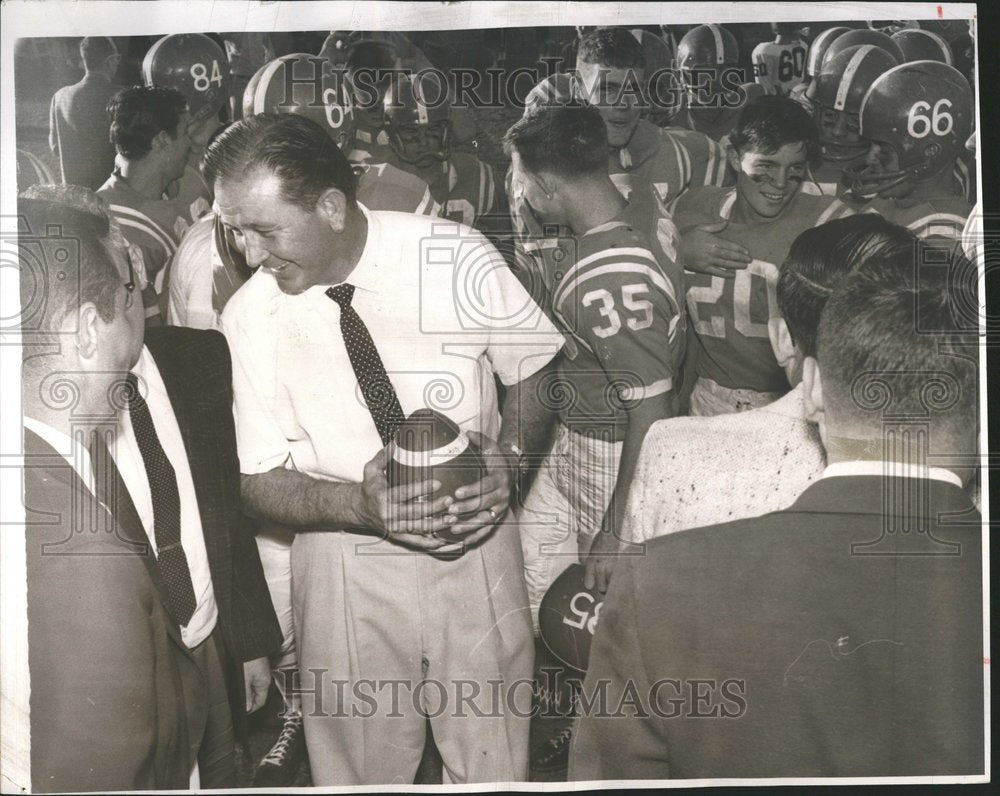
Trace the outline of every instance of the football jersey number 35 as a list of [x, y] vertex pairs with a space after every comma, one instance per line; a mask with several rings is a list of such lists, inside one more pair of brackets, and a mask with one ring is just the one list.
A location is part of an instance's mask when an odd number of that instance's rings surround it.
[[[622, 303], [626, 309], [639, 313], [641, 317], [631, 317], [626, 320], [628, 327], [635, 331], [644, 330], [653, 324], [653, 305], [650, 300], [637, 297], [648, 292], [648, 285], [639, 283], [621, 286]], [[588, 291], [581, 299], [583, 306], [588, 307], [598, 301], [602, 303], [598, 309], [601, 316], [607, 320], [607, 325], [593, 326], [593, 333], [600, 338], [606, 338], [615, 335], [622, 327], [621, 317], [615, 306], [614, 297], [607, 289], [602, 288]]]
[[[754, 321], [753, 317], [771, 319], [779, 316], [776, 294], [776, 286], [779, 272], [774, 264], [754, 259], [745, 269], [737, 271], [732, 281], [718, 276], [713, 276], [710, 286], [694, 286], [687, 290], [687, 306], [696, 334], [712, 337], [725, 337], [727, 326], [724, 307], [719, 306], [728, 282], [732, 283], [732, 300], [733, 314], [731, 322], [736, 332], [746, 337], [768, 337], [767, 322]], [[750, 307], [756, 298], [759, 305], [762, 296], [766, 296], [766, 306]], [[759, 286], [762, 282], [765, 289], [754, 290], [755, 282]]]

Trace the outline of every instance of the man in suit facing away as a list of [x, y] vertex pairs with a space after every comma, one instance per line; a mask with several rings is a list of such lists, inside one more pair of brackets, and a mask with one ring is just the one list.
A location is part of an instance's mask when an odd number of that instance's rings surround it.
[[[570, 780], [637, 778], [970, 775], [984, 773], [981, 519], [962, 487], [976, 452], [977, 367], [975, 338], [962, 338], [952, 308], [963, 303], [934, 272], [921, 245], [853, 278], [832, 295], [822, 315], [817, 357], [805, 360], [804, 383], [807, 409], [818, 422], [829, 465], [789, 509], [754, 518], [677, 533], [648, 541], [644, 556], [624, 558], [616, 570], [595, 635], [570, 765]], [[976, 273], [952, 262], [951, 274]]]
[[[51, 291], [44, 309], [55, 332], [58, 351], [25, 365], [26, 448], [69, 455], [80, 481], [70, 479], [52, 533], [70, 539], [62, 545], [39, 546], [29, 533], [29, 664], [32, 681], [33, 778], [40, 789], [125, 789], [167, 787], [234, 787], [234, 723], [264, 703], [270, 678], [267, 657], [281, 639], [252, 536], [241, 524], [228, 348], [219, 333], [165, 328], [143, 340], [143, 313], [133, 267], [107, 206], [90, 191], [34, 189], [56, 201], [22, 200], [36, 228], [50, 231], [55, 223], [67, 241], [88, 240], [75, 229], [97, 224], [86, 257], [81, 256], [79, 300], [72, 289]], [[52, 512], [51, 478], [43, 477], [40, 492], [26, 475], [26, 504], [30, 512]], [[102, 533], [74, 533], [80, 505], [90, 508]], [[111, 545], [120, 555], [71, 555], [80, 545]], [[76, 387], [76, 405], [68, 407], [57, 386], [67, 380]], [[47, 286], [75, 280], [60, 279], [51, 267], [44, 271]], [[81, 678], [105, 697], [90, 701]], [[86, 574], [80, 595], [69, 585]], [[138, 692], [120, 688], [136, 679]], [[82, 444], [92, 447], [92, 465]]]

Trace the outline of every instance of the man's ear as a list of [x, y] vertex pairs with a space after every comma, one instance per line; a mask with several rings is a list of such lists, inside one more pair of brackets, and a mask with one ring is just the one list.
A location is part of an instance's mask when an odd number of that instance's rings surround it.
[[156, 134], [152, 140], [152, 145], [151, 149], [155, 152], [163, 149], [168, 146], [173, 140], [165, 130], [162, 130]]
[[768, 334], [773, 351], [778, 364], [784, 368], [797, 354], [797, 350], [790, 334], [785, 320], [780, 317], [771, 317], [768, 321]]
[[730, 144], [726, 144], [726, 153], [727, 161], [732, 169], [738, 174], [742, 172], [740, 156], [736, 149]]
[[90, 302], [85, 302], [79, 308], [77, 312], [68, 314], [63, 322], [63, 329], [73, 334], [76, 344], [79, 361], [84, 362], [92, 360], [97, 356], [100, 336], [100, 327], [103, 323], [95, 305]]
[[322, 193], [317, 201], [316, 210], [335, 232], [343, 232], [346, 224], [347, 200], [343, 192], [336, 188], [330, 187]]
[[822, 390], [821, 375], [818, 363], [815, 357], [807, 356], [803, 364], [803, 381], [804, 400], [807, 419], [818, 424], [824, 420], [825, 405]]

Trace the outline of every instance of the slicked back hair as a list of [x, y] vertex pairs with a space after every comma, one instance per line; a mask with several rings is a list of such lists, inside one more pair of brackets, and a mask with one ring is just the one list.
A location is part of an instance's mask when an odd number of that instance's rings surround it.
[[816, 356], [816, 345], [820, 316], [830, 296], [853, 273], [864, 270], [885, 260], [895, 262], [893, 255], [900, 253], [914, 255], [917, 239], [911, 232], [873, 213], [865, 213], [831, 221], [801, 233], [793, 243], [781, 268], [777, 284], [777, 302], [793, 340], [805, 356]]
[[952, 281], [951, 273], [976, 274], [956, 249], [950, 253], [954, 260], [948, 269], [920, 267], [926, 260], [927, 243], [917, 242], [916, 253], [900, 251], [874, 267], [854, 274], [829, 299], [820, 321], [817, 357], [819, 361], [826, 414], [847, 428], [867, 430], [869, 438], [881, 433], [886, 417], [912, 416], [928, 423], [931, 447], [942, 438], [963, 439], [975, 431], [978, 401], [977, 366], [975, 334], [964, 329], [959, 308], [965, 299], [958, 294], [971, 286]]
[[259, 114], [241, 120], [227, 127], [207, 148], [203, 164], [203, 172], [209, 184], [215, 186], [220, 182], [242, 178], [257, 168], [266, 169], [280, 178], [284, 200], [308, 212], [314, 211], [321, 195], [330, 188], [335, 188], [343, 193], [352, 208], [356, 203], [356, 178], [348, 160], [327, 133], [316, 123], [302, 116], [293, 114]]

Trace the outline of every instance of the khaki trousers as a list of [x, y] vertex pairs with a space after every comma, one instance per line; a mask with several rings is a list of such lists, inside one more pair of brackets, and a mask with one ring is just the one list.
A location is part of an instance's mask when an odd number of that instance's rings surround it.
[[292, 588], [305, 734], [314, 785], [412, 784], [424, 746], [427, 715], [442, 759], [444, 783], [526, 781], [533, 647], [517, 525], [503, 524], [487, 539], [458, 558], [437, 557], [371, 537], [341, 532], [298, 533], [292, 547]]

